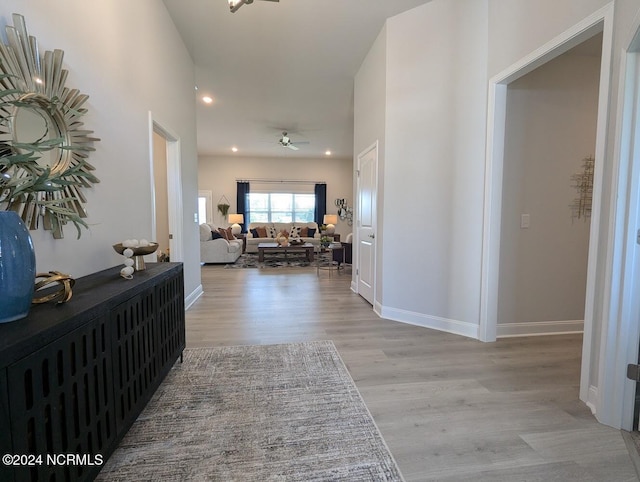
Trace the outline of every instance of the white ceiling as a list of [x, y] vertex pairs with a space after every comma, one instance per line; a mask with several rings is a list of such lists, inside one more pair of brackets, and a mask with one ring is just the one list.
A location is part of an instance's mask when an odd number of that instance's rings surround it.
[[[196, 65], [198, 145], [199, 155], [233, 155], [247, 157], [268, 157], [323, 158], [326, 150], [331, 150], [335, 158], [352, 158], [353, 151], [353, 78], [387, 18], [425, 3], [430, 0], [282, 0], [278, 3], [257, 0], [252, 4], [243, 6], [235, 13], [229, 13], [228, 0], [163, 0]], [[299, 152], [287, 149], [277, 144], [283, 130], [287, 130], [292, 141], [307, 141], [309, 145], [301, 145]], [[211, 106], [201, 103], [202, 95], [209, 95], [215, 99]], [[237, 154], [230, 152], [233, 145], [238, 147]]]

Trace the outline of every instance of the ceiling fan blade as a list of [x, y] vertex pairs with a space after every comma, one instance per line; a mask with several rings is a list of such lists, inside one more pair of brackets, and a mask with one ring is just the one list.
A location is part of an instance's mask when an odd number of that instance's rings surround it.
[[279, 2], [279, 0], [261, 0], [264, 1]]
[[308, 141], [297, 141], [295, 142], [289, 142], [289, 144], [298, 145], [303, 145], [311, 143]]
[[299, 150], [299, 148], [294, 145], [290, 143], [286, 147], [295, 151]]

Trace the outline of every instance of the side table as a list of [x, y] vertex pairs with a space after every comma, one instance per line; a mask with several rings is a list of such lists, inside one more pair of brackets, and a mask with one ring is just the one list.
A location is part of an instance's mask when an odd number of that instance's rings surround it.
[[[329, 276], [331, 277], [334, 270], [340, 273], [340, 265], [334, 259], [334, 251], [341, 251], [341, 259], [345, 260], [345, 246], [337, 243], [326, 247], [321, 246], [316, 261], [317, 275], [319, 276], [321, 270], [325, 270], [329, 271]], [[321, 253], [326, 253], [329, 252], [329, 264], [321, 267]]]
[[246, 237], [247, 237], [246, 233], [240, 233], [236, 235], [233, 235], [237, 238], [235, 239], [242, 239], [243, 243], [242, 254], [245, 254], [246, 250], [246, 242], [247, 244]]

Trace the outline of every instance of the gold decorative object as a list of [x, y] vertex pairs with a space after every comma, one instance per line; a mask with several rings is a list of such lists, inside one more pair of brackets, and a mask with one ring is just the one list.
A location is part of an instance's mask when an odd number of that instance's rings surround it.
[[84, 128], [80, 118], [88, 112], [83, 106], [89, 97], [65, 86], [68, 71], [62, 68], [64, 52], [58, 49], [40, 55], [36, 38], [28, 35], [23, 15], [13, 14], [14, 26], [6, 26], [7, 45], [0, 42], [0, 209], [17, 211], [29, 229], [35, 230], [41, 225], [57, 239], [63, 237], [63, 227], [68, 221], [74, 224], [80, 237], [82, 227], [88, 227], [84, 219], [88, 216], [84, 206], [86, 199], [82, 191], [100, 180], [92, 174], [94, 167], [87, 162], [89, 152], [95, 150], [91, 143], [100, 140], [92, 136], [93, 131]]
[[133, 252], [134, 265], [135, 271], [141, 271], [146, 269], [144, 260], [143, 256], [151, 254], [155, 252], [158, 247], [158, 243], [151, 243], [147, 246], [125, 247], [122, 243], [118, 243], [113, 245], [114, 250], [119, 254], [123, 255], [125, 249], [131, 249]]
[[583, 159], [582, 171], [571, 176], [572, 184], [578, 193], [578, 197], [574, 200], [570, 206], [572, 213], [572, 220], [583, 218], [585, 221], [590, 218], [591, 214], [593, 190], [594, 162], [593, 156]]
[[[55, 292], [39, 297], [34, 297], [32, 304], [40, 304], [55, 300], [59, 304], [68, 302], [72, 296], [72, 289], [76, 281], [68, 275], [57, 271], [51, 271], [47, 273], [38, 273], [36, 276], [35, 293], [54, 284], [59, 284], [58, 288]], [[44, 279], [41, 281], [36, 281], [40, 278]]]

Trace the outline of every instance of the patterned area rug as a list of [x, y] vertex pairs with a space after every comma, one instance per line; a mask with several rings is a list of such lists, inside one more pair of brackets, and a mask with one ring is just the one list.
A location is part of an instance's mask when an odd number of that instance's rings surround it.
[[306, 257], [305, 253], [300, 253], [294, 252], [292, 253], [271, 253], [265, 254], [265, 259], [262, 263], [258, 261], [258, 254], [250, 253], [244, 253], [232, 264], [226, 264], [224, 268], [271, 268], [294, 267], [316, 267], [316, 258], [319, 258], [321, 266], [329, 264], [331, 253], [316, 253], [313, 262], [309, 262]]
[[96, 480], [115, 481], [153, 480], [162, 481], [402, 481], [402, 476], [332, 341], [295, 344], [186, 349], [183, 363], [176, 364], [115, 452], [105, 465]]

